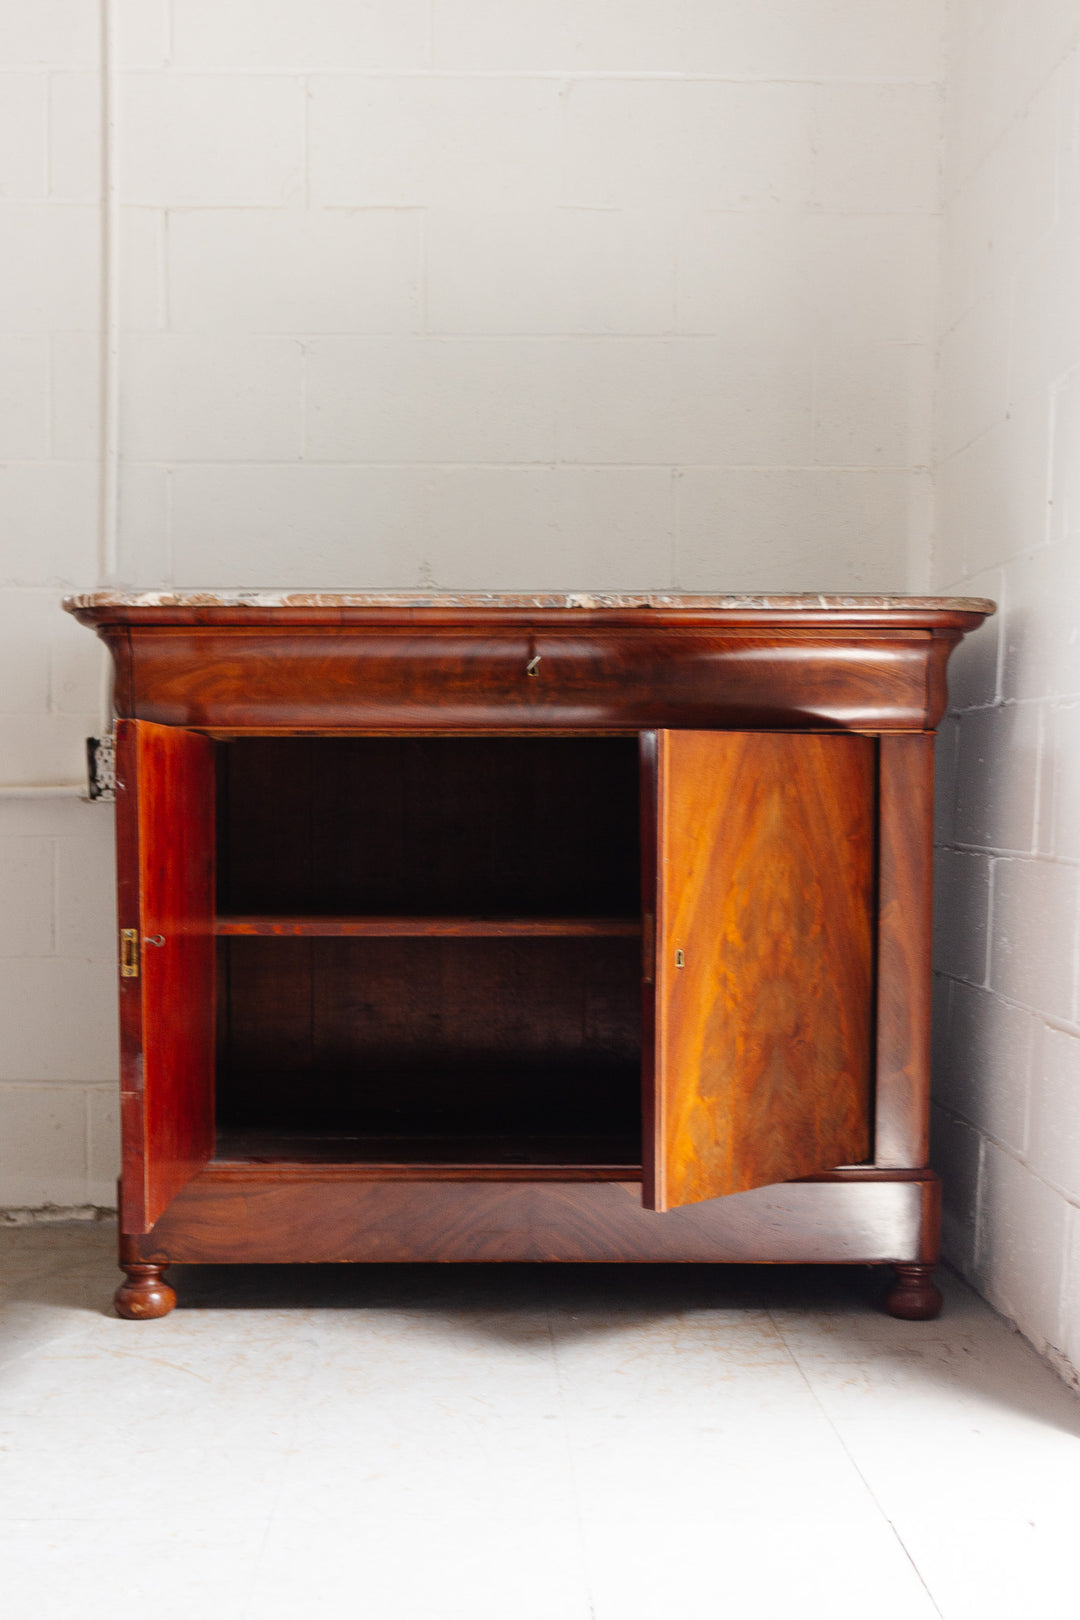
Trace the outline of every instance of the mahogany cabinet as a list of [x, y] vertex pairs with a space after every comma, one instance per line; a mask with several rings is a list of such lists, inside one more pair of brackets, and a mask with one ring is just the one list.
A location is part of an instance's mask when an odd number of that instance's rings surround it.
[[94, 593], [65, 603], [108, 642], [116, 669], [122, 1136], [120, 1314], [164, 1315], [176, 1298], [161, 1274], [171, 1262], [490, 1260], [850, 1262], [895, 1265], [892, 1311], [921, 1318], [937, 1311], [938, 1183], [927, 1165], [933, 729], [943, 713], [948, 652], [993, 606], [981, 600], [873, 598], [274, 596]]

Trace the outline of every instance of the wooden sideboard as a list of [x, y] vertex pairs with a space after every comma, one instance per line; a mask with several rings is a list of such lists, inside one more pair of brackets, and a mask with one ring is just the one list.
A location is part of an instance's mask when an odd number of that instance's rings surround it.
[[945, 708], [948, 654], [994, 607], [983, 600], [847, 597], [244, 595], [96, 593], [64, 604], [108, 643], [115, 665], [122, 1127], [120, 1315], [162, 1316], [176, 1300], [162, 1273], [170, 1263], [452, 1260], [836, 1262], [895, 1265], [894, 1315], [935, 1315], [939, 1185], [927, 1165], [933, 731]]

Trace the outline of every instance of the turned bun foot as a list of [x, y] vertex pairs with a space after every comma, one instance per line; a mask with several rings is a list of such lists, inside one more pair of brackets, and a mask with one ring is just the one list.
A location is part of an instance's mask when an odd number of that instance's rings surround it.
[[916, 1321], [929, 1320], [938, 1317], [943, 1302], [941, 1293], [932, 1280], [933, 1267], [927, 1264], [903, 1264], [895, 1266], [896, 1282], [884, 1301], [889, 1314], [897, 1318]]
[[174, 1309], [177, 1297], [174, 1290], [164, 1279], [164, 1265], [129, 1263], [124, 1266], [126, 1278], [115, 1291], [114, 1304], [117, 1313], [122, 1319], [143, 1320], [164, 1317]]

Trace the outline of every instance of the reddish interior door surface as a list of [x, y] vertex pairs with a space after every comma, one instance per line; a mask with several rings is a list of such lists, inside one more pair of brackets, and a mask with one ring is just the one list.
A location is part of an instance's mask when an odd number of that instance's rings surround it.
[[123, 1166], [121, 1224], [125, 1233], [145, 1233], [214, 1151], [214, 851], [215, 829], [213, 744], [198, 732], [124, 719], [117, 725], [117, 835], [120, 927], [137, 933], [130, 957], [138, 976], [120, 977]]
[[876, 745], [872, 739], [847, 735], [670, 731], [647, 734], [644, 741], [645, 893], [655, 895], [655, 962], [645, 964], [656, 983], [646, 993], [645, 1107], [645, 1207], [665, 1210], [866, 1160], [870, 1151]]

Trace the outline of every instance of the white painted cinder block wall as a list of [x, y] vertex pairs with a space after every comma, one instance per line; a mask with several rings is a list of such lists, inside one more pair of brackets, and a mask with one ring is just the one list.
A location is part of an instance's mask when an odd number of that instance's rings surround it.
[[928, 376], [940, 110], [938, 0], [877, 3], [868, 28], [864, 0], [679, 0], [663, 8], [648, 0], [176, 0], [140, 0], [140, 38], [129, 41], [120, 97], [120, 188], [124, 206], [121, 574], [137, 583], [474, 586], [880, 586], [905, 580], [930, 531]]
[[934, 587], [977, 591], [999, 599], [1002, 613], [959, 653], [952, 684], [954, 712], [941, 737], [937, 1162], [946, 1175], [947, 1241], [951, 1255], [1002, 1310], [1075, 1381], [1080, 1363], [1080, 972], [1078, 968], [1080, 857], [1080, 9], [1064, 0], [983, 0], [953, 6], [949, 47], [941, 325], [938, 508]]
[[93, 641], [56, 608], [63, 585], [99, 575], [101, 319], [100, 16], [98, 5], [62, 0], [32, 6], [4, 0], [0, 9], [0, 716], [0, 1207], [109, 1205], [115, 1201], [116, 1081], [110, 815], [73, 797], [11, 798], [11, 786], [85, 783], [84, 737], [99, 730], [100, 659]]
[[[383, 0], [0, 0], [0, 389], [0, 546], [0, 781], [17, 784], [77, 781], [84, 735], [98, 731], [98, 656], [91, 636], [56, 610], [61, 589], [115, 577], [137, 585], [903, 589], [924, 583], [931, 521], [929, 458], [941, 105], [941, 0]], [[116, 1162], [111, 813], [73, 800], [1, 799], [0, 812], [0, 1207], [112, 1203]], [[111, 9], [120, 255], [114, 298], [102, 297], [102, 42]], [[119, 521], [102, 529], [101, 310], [119, 312]]]

